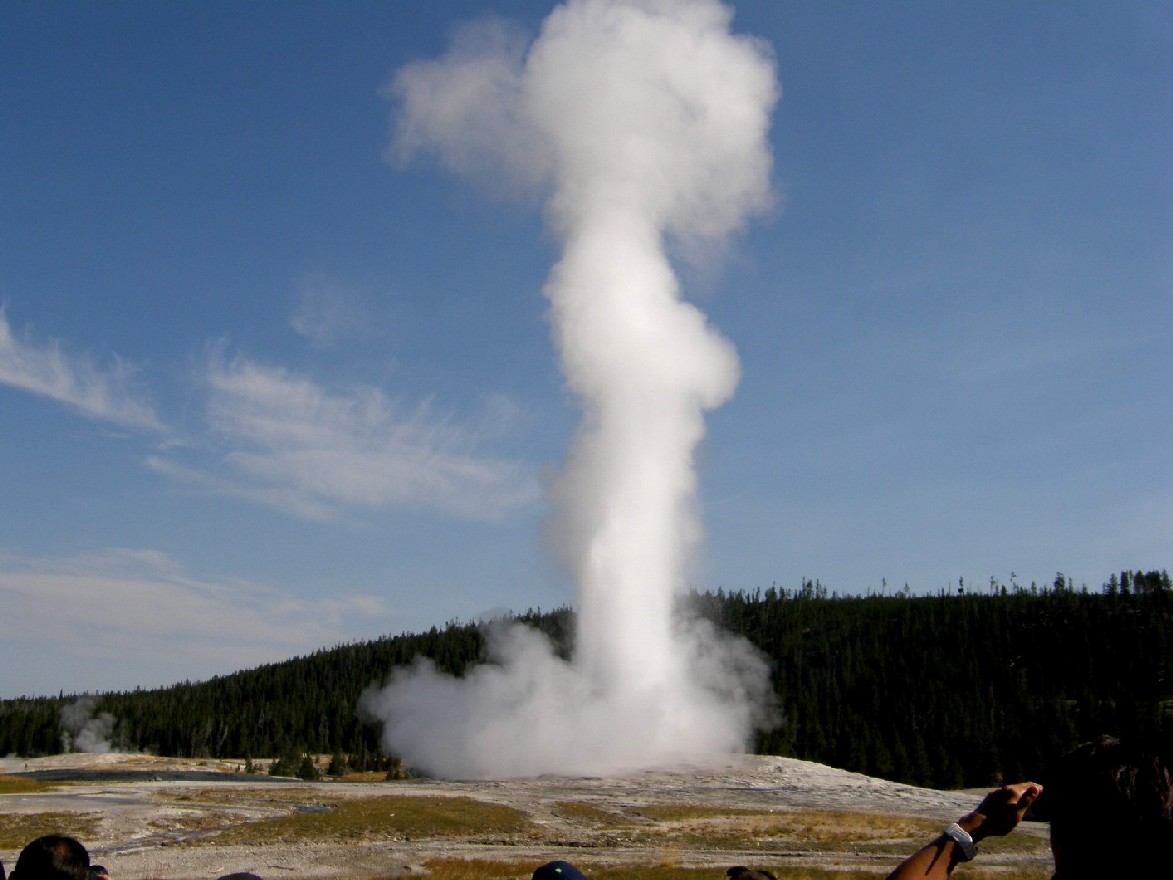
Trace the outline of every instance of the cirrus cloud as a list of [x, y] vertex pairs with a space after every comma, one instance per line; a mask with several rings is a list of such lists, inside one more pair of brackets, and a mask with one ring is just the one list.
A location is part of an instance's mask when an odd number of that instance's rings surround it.
[[58, 402], [92, 419], [114, 423], [126, 427], [157, 431], [165, 429], [163, 424], [132, 380], [136, 371], [124, 360], [117, 357], [109, 368], [103, 369], [86, 356], [64, 352], [57, 341], [38, 343], [19, 339], [12, 333], [4, 308], [0, 305], [0, 383]]
[[[475, 430], [435, 412], [429, 400], [405, 409], [377, 388], [360, 386], [330, 391], [307, 377], [240, 357], [227, 361], [213, 355], [202, 377], [208, 394], [207, 414], [209, 443], [222, 451], [218, 472], [197, 469], [157, 456], [148, 461], [153, 468], [216, 493], [245, 497], [293, 515], [314, 519], [331, 519], [347, 508], [426, 507], [468, 519], [499, 520], [512, 510], [535, 501], [540, 493], [532, 473], [517, 463], [477, 454], [483, 437], [501, 426]], [[487, 405], [496, 415], [506, 412], [494, 398]]]

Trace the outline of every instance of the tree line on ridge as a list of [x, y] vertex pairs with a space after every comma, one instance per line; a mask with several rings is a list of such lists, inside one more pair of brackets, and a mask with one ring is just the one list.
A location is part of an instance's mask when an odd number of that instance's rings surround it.
[[[728, 631], [746, 638], [768, 657], [781, 714], [779, 726], [757, 734], [756, 751], [800, 758], [898, 781], [941, 788], [975, 787], [1032, 776], [1052, 757], [1105, 731], [1171, 749], [1173, 737], [1173, 588], [1166, 570], [1113, 574], [1099, 591], [1076, 589], [1061, 573], [1046, 587], [998, 583], [976, 592], [963, 584], [929, 597], [901, 591], [863, 596], [830, 594], [820, 583], [804, 580], [797, 590], [691, 592], [683, 605]], [[442, 628], [340, 646], [234, 674], [159, 689], [85, 695], [93, 714], [109, 716], [109, 747], [176, 757], [295, 760], [306, 753], [331, 755], [338, 770], [397, 767], [379, 746], [380, 727], [358, 710], [362, 693], [417, 657], [430, 657], [440, 671], [458, 676], [485, 657], [483, 626], [452, 621]], [[0, 753], [30, 757], [62, 751], [62, 713], [82, 694], [0, 700]], [[565, 608], [547, 612], [531, 610], [513, 619], [546, 632], [565, 656], [572, 650], [573, 613]]]

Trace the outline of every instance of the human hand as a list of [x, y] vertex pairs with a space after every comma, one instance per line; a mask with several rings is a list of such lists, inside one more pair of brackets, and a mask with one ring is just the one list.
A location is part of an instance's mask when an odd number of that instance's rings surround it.
[[1042, 792], [1042, 786], [1031, 781], [1004, 786], [987, 794], [974, 812], [970, 813], [958, 820], [958, 824], [977, 841], [986, 837], [1006, 835], [1017, 826], [1032, 803]]

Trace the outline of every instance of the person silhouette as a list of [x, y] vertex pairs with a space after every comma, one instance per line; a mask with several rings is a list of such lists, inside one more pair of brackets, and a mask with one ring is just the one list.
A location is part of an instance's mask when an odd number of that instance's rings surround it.
[[915, 853], [888, 875], [888, 880], [944, 880], [958, 863], [975, 858], [980, 840], [1008, 834], [1026, 817], [1050, 822], [1051, 848], [1055, 866], [1054, 880], [1106, 880], [1134, 876], [1169, 876], [1173, 859], [1173, 765], [1162, 754], [1140, 750], [1112, 736], [1102, 736], [1061, 757], [1043, 774], [1041, 783], [1027, 782], [1004, 786], [987, 794], [975, 810], [961, 817], [932, 842]]

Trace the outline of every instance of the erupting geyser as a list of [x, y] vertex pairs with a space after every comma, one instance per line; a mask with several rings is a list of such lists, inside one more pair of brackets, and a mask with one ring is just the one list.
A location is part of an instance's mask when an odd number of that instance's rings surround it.
[[389, 92], [399, 102], [398, 145], [405, 156], [433, 150], [452, 170], [548, 191], [547, 217], [564, 248], [545, 288], [560, 365], [584, 412], [565, 469], [551, 490], [555, 511], [550, 532], [577, 580], [577, 653], [569, 663], [556, 658], [542, 635], [518, 626], [494, 635], [494, 665], [480, 666], [462, 680], [450, 679], [421, 663], [366, 702], [385, 723], [384, 744], [412, 765], [445, 776], [482, 777], [564, 773], [606, 773], [655, 766], [693, 755], [743, 750], [770, 699], [766, 667], [749, 644], [722, 636], [700, 623], [673, 624], [672, 604], [700, 529], [695, 506], [694, 451], [704, 432], [703, 413], [729, 399], [739, 378], [736, 354], [695, 307], [683, 301], [665, 250], [666, 240], [681, 248], [724, 237], [769, 204], [768, 119], [777, 95], [771, 54], [759, 41], [730, 33], [731, 11], [715, 0], [571, 0], [551, 13], [528, 48], [498, 23], [469, 26], [442, 59], [411, 64], [398, 72]]

